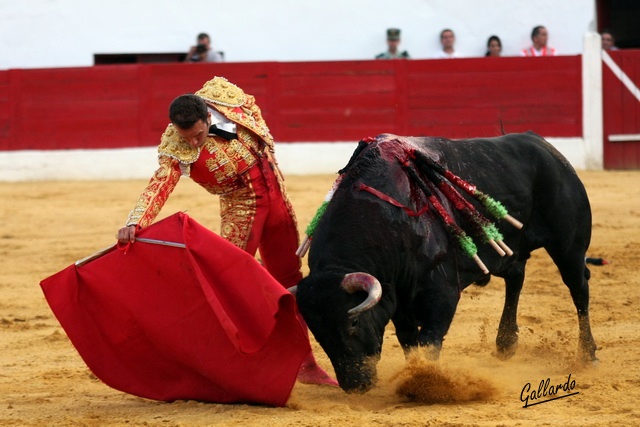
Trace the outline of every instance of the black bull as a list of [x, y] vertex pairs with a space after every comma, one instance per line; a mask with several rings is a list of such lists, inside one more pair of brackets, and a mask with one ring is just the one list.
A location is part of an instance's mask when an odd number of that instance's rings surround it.
[[[591, 227], [590, 205], [583, 185], [566, 159], [546, 141], [533, 132], [483, 139], [452, 140], [384, 135], [362, 141], [346, 167], [341, 172], [341, 180], [312, 237], [309, 256], [310, 273], [297, 286], [298, 306], [314, 336], [330, 358], [341, 387], [347, 391], [365, 392], [372, 387], [376, 379], [375, 363], [379, 360], [385, 326], [392, 320], [399, 341], [405, 351], [421, 346], [436, 359], [454, 315], [461, 291], [472, 283], [486, 284], [490, 276], [462, 251], [416, 181], [428, 181], [424, 171], [407, 163], [407, 152], [418, 151], [501, 203], [523, 226], [520, 230], [503, 220], [495, 222], [512, 254], [502, 256], [488, 244], [477, 243], [477, 253], [492, 275], [504, 278], [506, 286], [506, 298], [496, 340], [498, 353], [506, 358], [514, 353], [518, 340], [517, 306], [524, 279], [526, 262], [533, 250], [544, 247], [556, 265], [577, 309], [579, 328], [579, 358], [585, 361], [597, 360], [589, 320], [589, 271], [585, 265], [585, 254], [590, 243]], [[443, 208], [459, 225], [466, 222], [442, 194], [437, 194]], [[366, 290], [381, 289], [381, 299], [371, 295], [363, 305]], [[482, 215], [488, 216], [481, 203], [466, 196]], [[412, 217], [411, 213], [426, 208], [425, 212]], [[407, 166], [418, 173], [410, 176]], [[364, 186], [376, 191], [363, 191]]]

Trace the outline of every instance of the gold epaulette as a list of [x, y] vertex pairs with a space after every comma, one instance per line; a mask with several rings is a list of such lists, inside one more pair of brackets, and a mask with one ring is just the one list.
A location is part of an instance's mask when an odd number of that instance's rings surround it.
[[222, 77], [214, 77], [213, 79], [205, 83], [203, 87], [195, 93], [206, 101], [208, 101], [214, 104], [233, 108], [242, 106], [246, 100], [246, 96], [243, 90]]
[[182, 163], [189, 164], [193, 163], [199, 158], [200, 150], [191, 146], [179, 135], [174, 126], [170, 124], [162, 135], [160, 144], [158, 148], [158, 154], [162, 156], [167, 156], [175, 159]]
[[274, 140], [264, 119], [259, 108], [256, 104], [253, 96], [245, 93], [242, 89], [222, 77], [215, 77], [205, 83], [203, 87], [195, 93], [203, 99], [212, 108], [214, 108], [230, 120], [249, 129], [261, 138], [271, 150], [273, 150]]

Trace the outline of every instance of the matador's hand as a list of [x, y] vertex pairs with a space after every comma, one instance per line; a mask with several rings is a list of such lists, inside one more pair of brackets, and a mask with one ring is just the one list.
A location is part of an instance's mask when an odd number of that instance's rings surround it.
[[136, 226], [134, 225], [130, 225], [132, 226], [126, 226], [118, 230], [117, 238], [120, 243], [125, 244], [129, 243], [129, 242], [133, 243], [135, 240]]

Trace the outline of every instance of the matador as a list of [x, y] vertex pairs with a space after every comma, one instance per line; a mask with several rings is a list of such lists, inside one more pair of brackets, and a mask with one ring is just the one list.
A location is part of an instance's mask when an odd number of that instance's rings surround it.
[[[296, 285], [302, 278], [300, 258], [295, 254], [299, 242], [295, 216], [284, 187], [283, 178], [275, 160], [273, 138], [253, 97], [222, 77], [215, 77], [194, 94], [181, 95], [172, 102], [169, 109], [170, 123], [162, 136], [158, 151], [159, 166], [128, 217], [125, 226], [118, 231], [118, 240], [122, 243], [134, 242], [136, 230], [147, 226], [153, 222], [181, 177], [188, 176], [211, 194], [220, 196], [221, 218], [221, 236], [253, 256], [259, 248], [262, 262], [269, 273], [286, 288]], [[317, 364], [311, 352], [303, 364], [298, 378], [301, 382], [337, 385]]]

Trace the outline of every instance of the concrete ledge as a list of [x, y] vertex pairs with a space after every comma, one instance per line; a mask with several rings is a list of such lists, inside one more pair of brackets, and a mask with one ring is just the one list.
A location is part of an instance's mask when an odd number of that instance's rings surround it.
[[[157, 166], [156, 147], [139, 148], [86, 150], [24, 151], [10, 151], [0, 152], [0, 181], [5, 182], [65, 180], [100, 180], [149, 179]], [[282, 143], [277, 145], [276, 153], [279, 164], [285, 175], [333, 174], [346, 165], [357, 145], [357, 141], [352, 142], [312, 143]], [[587, 167], [585, 146], [583, 138], [546, 138], [563, 154], [576, 169], [583, 169]]]

